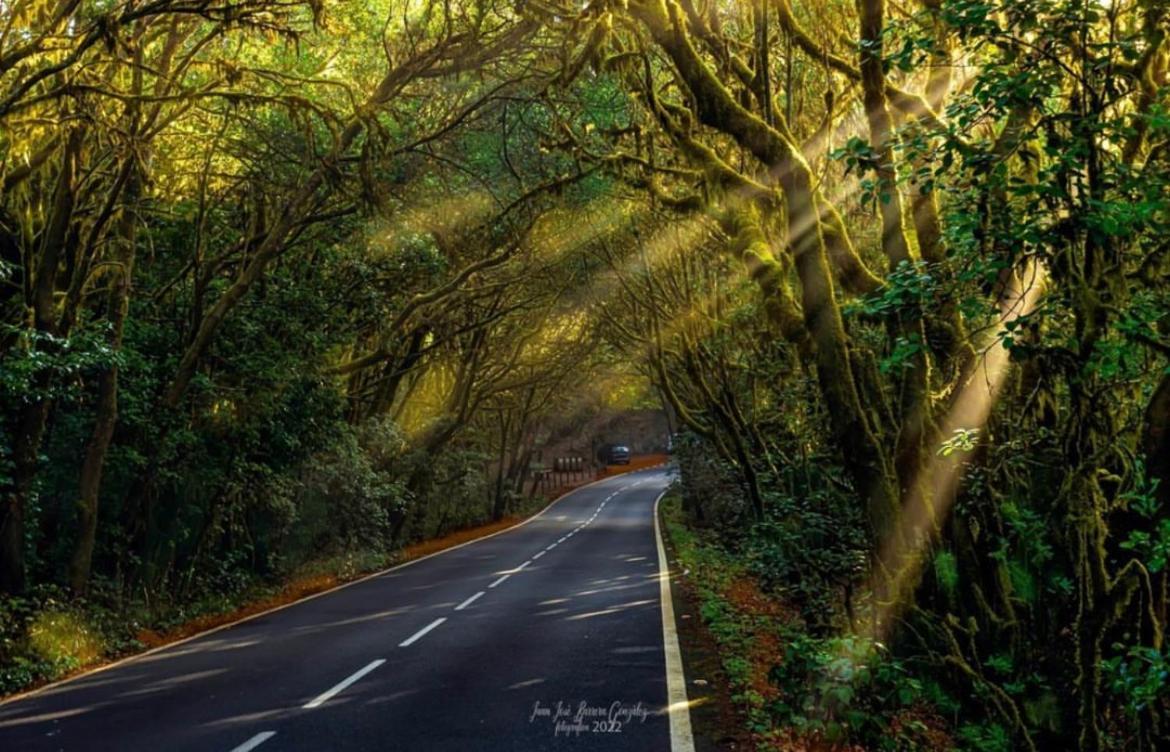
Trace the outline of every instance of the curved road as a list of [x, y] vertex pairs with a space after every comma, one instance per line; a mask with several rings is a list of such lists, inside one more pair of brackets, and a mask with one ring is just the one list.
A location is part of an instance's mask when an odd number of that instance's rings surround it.
[[196, 750], [214, 752], [318, 750], [671, 750], [658, 553], [653, 518], [654, 503], [669, 481], [668, 471], [650, 470], [610, 478], [568, 494], [529, 523], [216, 632], [117, 665], [0, 706], [0, 750]]

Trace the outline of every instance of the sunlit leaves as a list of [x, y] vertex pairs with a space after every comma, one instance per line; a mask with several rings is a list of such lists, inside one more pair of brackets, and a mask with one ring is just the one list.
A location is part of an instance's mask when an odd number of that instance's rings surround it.
[[940, 586], [947, 594], [952, 596], [956, 593], [959, 582], [959, 574], [957, 560], [953, 553], [946, 551], [940, 551], [935, 556], [933, 564], [935, 576]]
[[996, 19], [997, 4], [984, 0], [952, 0], [943, 4], [943, 18], [961, 34], [967, 37], [992, 36], [999, 31], [999, 25]]
[[914, 367], [921, 353], [925, 351], [925, 346], [920, 337], [915, 335], [897, 337], [893, 348], [889, 355], [879, 361], [879, 369], [882, 373], [887, 374]]
[[981, 432], [978, 428], [959, 428], [954, 431], [952, 436], [941, 442], [937, 454], [942, 457], [948, 457], [956, 453], [968, 453], [975, 449]]
[[0, 322], [0, 336], [14, 338], [17, 344], [0, 356], [0, 394], [5, 404], [30, 403], [36, 400], [61, 398], [73, 393], [78, 385], [77, 379], [86, 371], [109, 367], [120, 362], [121, 355], [108, 346], [104, 327], [96, 326], [69, 337], [59, 337], [47, 332], [38, 332]]
[[873, 294], [852, 302], [845, 308], [848, 314], [871, 316], [889, 316], [903, 314], [917, 315], [922, 306], [938, 300], [940, 290], [939, 283], [926, 262], [909, 263], [903, 262], [887, 276], [885, 285]]

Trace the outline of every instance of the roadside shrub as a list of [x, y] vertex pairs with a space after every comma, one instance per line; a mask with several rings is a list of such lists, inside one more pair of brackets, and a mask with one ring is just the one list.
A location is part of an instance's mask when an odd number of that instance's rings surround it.
[[855, 507], [825, 485], [798, 496], [774, 492], [767, 496], [767, 518], [751, 527], [745, 547], [745, 554], [751, 571], [766, 589], [777, 593], [799, 609], [807, 627], [815, 633], [825, 633], [834, 627], [851, 626], [853, 585], [865, 571], [865, 530]]
[[370, 420], [358, 429], [345, 428], [330, 450], [312, 458], [301, 477], [295, 503], [298, 529], [291, 553], [298, 562], [322, 553], [335, 554], [353, 550], [387, 550], [391, 545], [390, 537], [392, 517], [406, 506], [409, 496], [397, 463], [405, 442], [400, 430], [389, 418]]
[[770, 678], [781, 690], [780, 698], [770, 708], [774, 721], [781, 726], [790, 726], [810, 736], [832, 742], [860, 743], [872, 749], [906, 752], [938, 748], [937, 703], [953, 704], [937, 686], [916, 676], [905, 663], [887, 654], [883, 646], [861, 637], [816, 638], [806, 633], [793, 631], [787, 635], [783, 659], [770, 671]]
[[739, 482], [737, 472], [715, 453], [711, 444], [688, 430], [677, 435], [674, 445], [674, 457], [679, 469], [682, 485], [682, 509], [693, 523], [712, 529], [724, 539], [732, 540], [740, 536], [750, 513], [744, 490]]
[[69, 601], [58, 588], [43, 585], [23, 596], [13, 596], [0, 599], [0, 694], [17, 691], [37, 681], [50, 680], [97, 660], [105, 654], [109, 641], [103, 630], [116, 627], [113, 622], [92, 618], [82, 603]]

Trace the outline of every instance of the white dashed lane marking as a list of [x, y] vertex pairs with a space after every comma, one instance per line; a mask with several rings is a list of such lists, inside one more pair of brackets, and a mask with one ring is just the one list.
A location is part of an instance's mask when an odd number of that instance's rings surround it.
[[454, 608], [455, 611], [460, 611], [466, 608], [479, 598], [485, 594], [485, 591], [480, 591], [465, 600]]
[[255, 735], [243, 743], [232, 749], [231, 752], [249, 752], [253, 750], [275, 735], [276, 731], [264, 731]]
[[[488, 585], [489, 590], [495, 588], [506, 580], [512, 575], [522, 570], [566, 540], [582, 530], [594, 521], [608, 502], [624, 491], [638, 484], [634, 483], [622, 487], [612, 493], [603, 500], [594, 511], [591, 516], [578, 524], [576, 528], [567, 533], [537, 553], [530, 559], [511, 571], [504, 574]], [[465, 606], [461, 605], [454, 610], [460, 610]], [[436, 624], [427, 628], [424, 632], [432, 628], [438, 624]], [[421, 634], [410, 639], [417, 639]], [[473, 596], [472, 601], [479, 595]]]
[[[504, 574], [491, 583], [488, 588], [495, 588], [514, 574], [519, 572], [593, 522], [608, 503], [621, 493], [640, 484], [641, 480], [624, 486], [605, 497], [589, 518], [581, 522], [575, 528], [511, 571]], [[305, 709], [317, 708], [349, 687], [385, 663], [385, 659], [377, 659], [368, 664], [323, 693], [304, 705]], [[270, 730], [257, 733], [230, 751], [232, 752], [251, 752], [276, 735], [275, 731]], [[439, 617], [399, 644], [399, 647], [409, 647], [446, 621], [446, 617]], [[462, 611], [485, 595], [485, 591], [479, 591], [454, 607], [454, 611]], [[663, 561], [661, 540], [659, 537], [659, 546], [660, 568]], [[674, 718], [672, 717], [672, 737], [677, 738]], [[671, 695], [678, 691], [674, 688]]]
[[304, 709], [309, 709], [318, 707], [356, 682], [386, 662], [384, 659], [378, 659], [368, 664], [333, 687], [303, 706]]
[[442, 617], [435, 620], [425, 627], [417, 632], [413, 635], [399, 644], [399, 647], [407, 647], [415, 643], [428, 633], [446, 621], [446, 617]]

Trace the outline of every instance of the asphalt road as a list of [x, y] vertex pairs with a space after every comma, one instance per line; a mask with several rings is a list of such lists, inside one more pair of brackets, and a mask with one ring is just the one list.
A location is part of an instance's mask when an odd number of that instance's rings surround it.
[[626, 750], [645, 752], [671, 749], [658, 557], [653, 518], [654, 502], [669, 480], [664, 470], [649, 470], [611, 478], [569, 494], [529, 523], [295, 605], [112, 667], [0, 706], [0, 750], [200, 750], [228, 752], [302, 750]]

